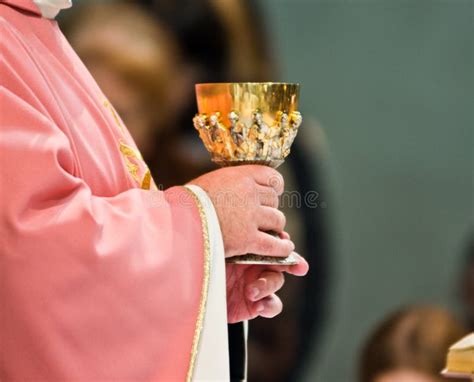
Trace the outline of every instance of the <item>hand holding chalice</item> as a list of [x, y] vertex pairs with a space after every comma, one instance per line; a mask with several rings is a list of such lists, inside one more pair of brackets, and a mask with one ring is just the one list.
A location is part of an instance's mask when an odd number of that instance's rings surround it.
[[[211, 154], [212, 160], [221, 166], [232, 166], [246, 164], [257, 164], [269, 166], [275, 168], [282, 164], [288, 154], [302, 121], [302, 116], [297, 110], [298, 105], [299, 85], [283, 83], [216, 83], [212, 84], [197, 84], [196, 89], [198, 108], [199, 113], [195, 117], [193, 121], [206, 148]], [[227, 259], [231, 262], [246, 264], [281, 264], [288, 265], [297, 263], [292, 256], [285, 258], [270, 257], [248, 254]]]

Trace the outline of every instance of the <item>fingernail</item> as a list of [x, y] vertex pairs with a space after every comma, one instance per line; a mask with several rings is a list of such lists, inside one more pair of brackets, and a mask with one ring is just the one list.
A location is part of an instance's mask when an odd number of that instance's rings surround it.
[[251, 290], [251, 295], [252, 299], [256, 299], [260, 292], [258, 288], [257, 287], [253, 287]]

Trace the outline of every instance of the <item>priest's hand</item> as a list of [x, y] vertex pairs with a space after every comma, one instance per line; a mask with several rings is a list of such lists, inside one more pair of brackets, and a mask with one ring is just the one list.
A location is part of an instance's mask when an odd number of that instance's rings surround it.
[[298, 264], [289, 266], [273, 265], [253, 265], [231, 264], [226, 264], [227, 282], [227, 311], [229, 323], [234, 323], [255, 318], [258, 316], [271, 318], [279, 314], [282, 310], [282, 301], [274, 294], [284, 285], [284, 272], [298, 276], [304, 276], [308, 270], [308, 264], [302, 257], [295, 253], [292, 254], [299, 260]]
[[212, 201], [218, 217], [224, 242], [225, 256], [230, 257], [250, 253], [259, 255], [285, 257], [291, 254], [295, 247], [293, 243], [288, 237], [280, 238], [269, 235], [264, 231], [273, 231], [279, 234], [283, 232], [286, 222], [284, 214], [278, 210], [279, 197], [284, 189], [283, 177], [275, 170], [267, 166], [253, 165], [245, 165], [234, 167], [229, 167], [210, 172], [190, 182], [204, 189]]

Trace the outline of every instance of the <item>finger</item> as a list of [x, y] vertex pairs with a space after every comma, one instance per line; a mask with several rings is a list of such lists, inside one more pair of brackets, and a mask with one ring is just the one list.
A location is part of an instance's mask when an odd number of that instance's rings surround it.
[[270, 206], [268, 207], [278, 208], [279, 202], [278, 195], [275, 189], [257, 184], [257, 190], [259, 198], [260, 204], [264, 206]]
[[257, 301], [265, 298], [275, 293], [283, 287], [285, 281], [284, 276], [282, 272], [269, 271], [265, 271], [260, 274], [259, 279], [252, 283], [247, 286], [246, 290], [247, 298], [251, 301]]
[[286, 224], [286, 218], [284, 214], [278, 209], [265, 206], [261, 206], [258, 210], [257, 219], [257, 224], [259, 229], [263, 231], [272, 231], [278, 233], [282, 232]]
[[282, 312], [283, 306], [282, 302], [279, 297], [274, 294], [264, 299], [259, 301], [254, 304], [255, 308], [255, 313], [262, 317], [268, 318], [272, 318]]
[[302, 276], [306, 275], [309, 269], [309, 266], [306, 260], [300, 255], [293, 251], [292, 255], [297, 259], [298, 263], [294, 265], [274, 265], [266, 266], [268, 270], [269, 269], [276, 271], [284, 272], [297, 276]]
[[281, 257], [288, 257], [293, 251], [295, 247], [291, 240], [283, 239], [278, 238], [264, 232], [259, 231], [255, 236], [255, 239], [250, 242], [247, 252], [255, 254], [264, 256]]
[[291, 240], [291, 237], [288, 232], [284, 231], [279, 233], [279, 237], [282, 239], [286, 239]]
[[276, 191], [278, 195], [282, 194], [284, 190], [284, 181], [283, 177], [279, 172], [272, 168], [267, 166], [254, 165], [250, 165], [252, 169], [251, 173], [255, 181], [260, 185], [270, 187]]
[[296, 276], [303, 276], [307, 274], [309, 270], [309, 265], [305, 258], [302, 257], [302, 256], [295, 252], [293, 252], [293, 256], [297, 259], [297, 264], [288, 266], [288, 268], [285, 272]]

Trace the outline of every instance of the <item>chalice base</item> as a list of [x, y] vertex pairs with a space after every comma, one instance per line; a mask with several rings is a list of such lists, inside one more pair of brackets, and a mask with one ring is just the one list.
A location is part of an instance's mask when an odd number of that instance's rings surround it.
[[291, 254], [287, 257], [276, 257], [264, 256], [252, 254], [247, 254], [245, 255], [237, 256], [226, 259], [226, 263], [233, 264], [258, 265], [294, 265], [298, 264], [297, 259]]
[[[251, 254], [247, 254], [226, 259], [226, 263], [252, 265], [294, 265], [298, 264], [297, 259], [292, 255], [285, 258], [283, 257], [274, 257]], [[222, 167], [245, 165], [250, 165], [252, 164], [268, 166], [274, 168], [276, 168], [281, 165], [284, 161], [283, 159], [237, 159], [233, 160], [217, 158], [211, 159], [217, 164]], [[278, 236], [276, 234], [268, 232], [274, 236]]]

